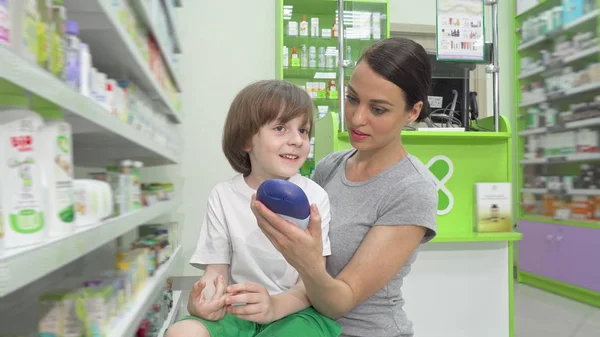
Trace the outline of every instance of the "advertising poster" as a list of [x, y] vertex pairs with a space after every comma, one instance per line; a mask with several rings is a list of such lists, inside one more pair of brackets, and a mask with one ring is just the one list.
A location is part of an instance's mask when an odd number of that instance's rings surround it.
[[477, 62], [481, 62], [485, 61], [484, 7], [484, 0], [437, 0], [437, 60]]

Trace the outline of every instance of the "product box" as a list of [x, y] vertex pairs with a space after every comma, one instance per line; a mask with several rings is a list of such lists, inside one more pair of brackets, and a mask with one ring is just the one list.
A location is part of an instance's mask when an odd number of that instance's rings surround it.
[[475, 183], [475, 198], [476, 202], [475, 209], [475, 217], [474, 232], [512, 232], [512, 212], [511, 187], [511, 183]]

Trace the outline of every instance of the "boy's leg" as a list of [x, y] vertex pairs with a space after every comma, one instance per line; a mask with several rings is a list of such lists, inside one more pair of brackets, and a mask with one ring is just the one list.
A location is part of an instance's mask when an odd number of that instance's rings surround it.
[[240, 319], [230, 314], [226, 314], [225, 317], [217, 321], [209, 321], [193, 316], [186, 316], [176, 323], [169, 327], [164, 337], [227, 337], [231, 336], [242, 337], [254, 337], [258, 330], [258, 324]]
[[256, 337], [336, 337], [340, 335], [342, 330], [338, 323], [318, 313], [314, 308], [311, 307], [296, 313], [285, 317], [279, 320], [263, 326]]

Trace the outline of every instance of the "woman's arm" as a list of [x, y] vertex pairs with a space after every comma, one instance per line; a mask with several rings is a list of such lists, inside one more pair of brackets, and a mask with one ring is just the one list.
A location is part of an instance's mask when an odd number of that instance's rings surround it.
[[[300, 278], [297, 284], [289, 290], [271, 297], [274, 314], [274, 320], [278, 320], [289, 315], [305, 309], [312, 305], [307, 295], [307, 292], [304, 284], [302, 278]], [[325, 261], [325, 256], [322, 261]]]
[[327, 272], [324, 265], [312, 268], [302, 268], [299, 272], [302, 278], [306, 292], [311, 304], [324, 315], [335, 320], [363, 302], [388, 283], [406, 263], [420, 243], [426, 232], [425, 228], [418, 226], [375, 226], [368, 233], [349, 263], [336, 278], [331, 277]]

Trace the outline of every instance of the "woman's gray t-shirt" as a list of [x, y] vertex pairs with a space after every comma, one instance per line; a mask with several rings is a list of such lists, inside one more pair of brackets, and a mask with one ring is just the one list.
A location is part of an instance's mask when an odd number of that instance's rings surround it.
[[[433, 178], [428, 169], [415, 157], [410, 154], [385, 171], [363, 182], [351, 182], [346, 179], [345, 170], [347, 159], [353, 155], [356, 150], [348, 150], [330, 154], [319, 162], [314, 173], [313, 180], [325, 189], [329, 196], [331, 205], [330, 240], [332, 253], [327, 259], [327, 271], [335, 278], [349, 262], [369, 230], [374, 226], [383, 225], [419, 225], [427, 228], [427, 232], [422, 244], [435, 237], [438, 195]], [[410, 266], [415, 260], [417, 252], [415, 252], [392, 280], [363, 303], [359, 305], [337, 320], [343, 329], [342, 337], [398, 337], [413, 336], [413, 328], [403, 309], [404, 301], [401, 290], [403, 279], [410, 271]]]

